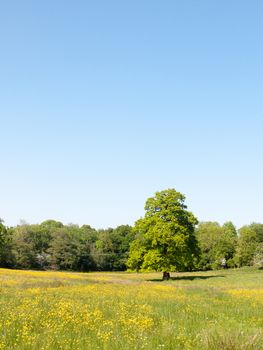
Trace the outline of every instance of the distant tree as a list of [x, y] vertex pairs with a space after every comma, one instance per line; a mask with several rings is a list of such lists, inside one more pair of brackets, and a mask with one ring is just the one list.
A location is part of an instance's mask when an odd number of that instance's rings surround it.
[[257, 240], [259, 243], [263, 243], [263, 224], [259, 223], [252, 222], [254, 223], [251, 224], [247, 226], [252, 229], [256, 234], [257, 238]]
[[127, 264], [129, 268], [139, 270], [154, 270], [163, 272], [163, 279], [169, 279], [171, 271], [189, 271], [194, 269], [198, 253], [198, 247], [194, 232], [195, 225], [197, 224], [197, 220], [191, 212], [187, 211], [187, 207], [185, 204], [185, 197], [180, 193], [173, 189], [169, 189], [157, 193], [146, 201], [145, 210], [146, 212], [144, 218], [139, 219], [135, 224], [134, 228], [135, 240], [131, 243], [129, 259]]
[[115, 254], [114, 249], [115, 249], [112, 237], [114, 229], [113, 228], [109, 228], [107, 229], [102, 229], [98, 230], [98, 236], [94, 246], [93, 247], [92, 252], [92, 256], [96, 264], [97, 269], [100, 271], [112, 271], [115, 258]]
[[236, 228], [232, 222], [230, 221], [226, 222], [225, 222], [222, 227], [224, 234], [225, 234], [230, 238], [234, 239], [235, 241], [237, 238], [237, 232]]
[[95, 229], [88, 225], [83, 225], [78, 231], [78, 238], [79, 254], [77, 262], [77, 269], [80, 271], [89, 271], [96, 270], [96, 264], [92, 255], [92, 248], [93, 248], [98, 236], [97, 232]]
[[49, 258], [49, 264], [53, 269], [68, 270], [77, 270], [79, 258], [81, 254], [80, 242], [78, 238], [78, 227], [70, 226], [63, 226], [63, 227], [55, 229], [52, 234], [52, 239], [48, 250]]
[[222, 227], [216, 222], [201, 222], [196, 230], [196, 235], [201, 251], [201, 257], [199, 265], [200, 268], [205, 270], [208, 269], [217, 269], [221, 267], [232, 267], [233, 263], [232, 260], [234, 256], [236, 246], [237, 234], [236, 230], [232, 222], [225, 223]]
[[17, 267], [26, 268], [42, 268], [47, 266], [47, 250], [49, 247], [52, 237], [49, 229], [43, 225], [35, 225], [23, 224], [25, 225], [20, 225], [14, 228], [14, 252], [16, 259]]
[[243, 226], [243, 227], [239, 229], [239, 236], [238, 240], [236, 253], [235, 258], [236, 263], [239, 267], [244, 266], [252, 266], [253, 264], [253, 260], [256, 249], [259, 243], [257, 232], [250, 226]]
[[38, 267], [37, 258], [37, 252], [34, 251], [34, 247], [33, 242], [30, 236], [31, 236], [30, 225], [18, 225], [14, 230], [14, 251], [16, 262], [16, 267], [23, 268], [34, 268]]
[[3, 223], [4, 222], [1, 218], [0, 221], [0, 267], [11, 267], [15, 264], [13, 252], [13, 244], [12, 229], [5, 227]]
[[223, 245], [224, 248], [220, 251], [224, 254], [226, 261], [226, 263], [228, 267], [233, 267], [235, 266], [234, 261], [234, 256], [236, 251], [237, 245], [238, 236], [237, 235], [237, 231], [235, 227], [231, 221], [227, 221], [229, 222], [224, 223], [222, 227], [223, 233], [222, 237]]
[[0, 219], [0, 249], [2, 249], [5, 243], [6, 236], [7, 234], [7, 230], [3, 223], [3, 221], [4, 220]]
[[79, 230], [81, 238], [84, 241], [88, 241], [90, 243], [95, 243], [98, 238], [98, 235], [97, 230], [93, 228], [89, 225], [83, 225]]
[[263, 268], [263, 243], [259, 243], [257, 246], [253, 255], [253, 265], [260, 268]]
[[129, 246], [134, 237], [132, 232], [132, 228], [128, 225], [121, 225], [114, 229], [110, 228], [106, 230], [98, 230], [98, 238], [92, 251], [92, 255], [97, 266], [98, 270], [119, 271], [125, 270], [128, 257]]
[[[218, 240], [222, 232], [220, 225], [216, 222], [201, 222], [196, 229], [196, 237], [198, 241], [199, 246], [201, 250], [201, 258], [199, 263], [199, 267], [204, 270], [211, 269], [219, 266], [215, 266], [217, 260], [217, 256], [216, 247]], [[218, 258], [222, 258], [221, 256]]]
[[50, 234], [56, 229], [58, 228], [62, 228], [63, 226], [63, 224], [59, 221], [48, 219], [50, 220], [46, 220], [41, 223], [40, 226], [47, 229], [48, 230]]
[[121, 271], [126, 269], [127, 259], [128, 261], [129, 248], [131, 243], [134, 239], [134, 234], [132, 230], [132, 227], [128, 225], [121, 225], [114, 229], [112, 233], [112, 238], [114, 249], [114, 254], [113, 269], [117, 271]]

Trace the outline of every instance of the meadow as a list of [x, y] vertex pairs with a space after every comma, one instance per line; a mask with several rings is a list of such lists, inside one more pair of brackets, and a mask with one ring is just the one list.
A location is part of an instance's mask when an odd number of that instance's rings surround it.
[[263, 271], [250, 268], [241, 269], [186, 273], [172, 273], [170, 281], [162, 282], [160, 273], [81, 273], [24, 271], [0, 269], [0, 349], [25, 350], [51, 350], [123, 349], [147, 349], [151, 350], [160, 349], [219, 349], [236, 350], [263, 349]]

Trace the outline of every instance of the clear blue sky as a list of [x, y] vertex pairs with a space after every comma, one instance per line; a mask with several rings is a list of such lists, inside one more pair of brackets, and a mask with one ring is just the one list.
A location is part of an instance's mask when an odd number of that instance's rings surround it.
[[13, 0], [0, 2], [0, 36], [1, 42], [0, 69], [0, 149], [1, 164], [0, 191], [0, 215], [7, 225], [17, 225], [20, 219], [35, 223], [51, 218], [68, 223], [89, 224], [97, 228], [130, 224], [143, 215], [145, 200], [159, 190], [174, 188], [186, 195], [188, 206], [200, 220], [226, 221], [231, 219], [237, 227], [253, 221], [263, 222], [263, 163], [262, 159], [263, 143], [263, 22], [263, 1], [222, 0], [214, 1], [101, 0], [63, 0], [28, 1]]

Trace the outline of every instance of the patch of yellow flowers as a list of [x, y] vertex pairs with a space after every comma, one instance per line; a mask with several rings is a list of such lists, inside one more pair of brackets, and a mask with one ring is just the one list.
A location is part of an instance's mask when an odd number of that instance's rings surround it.
[[255, 301], [255, 300], [263, 303], [263, 289], [230, 289], [232, 290], [228, 290], [228, 293], [233, 296], [239, 298], [243, 298]]
[[[20, 271], [0, 269], [0, 350], [113, 350], [120, 349], [125, 350], [138, 349], [206, 349], [202, 339], [206, 338], [205, 327], [225, 327], [226, 322], [235, 327], [239, 324], [239, 320], [235, 318], [237, 314], [230, 311], [236, 308], [236, 299], [240, 300], [238, 307], [244, 307], [248, 298], [257, 306], [263, 301], [263, 289], [224, 289], [219, 298], [211, 297], [211, 290], [198, 288], [194, 289], [192, 285], [187, 286], [174, 283], [161, 283], [142, 280], [141, 275], [138, 279], [135, 274], [129, 278], [129, 274], [99, 273], [83, 274], [79, 273]], [[243, 313], [247, 312], [248, 326], [262, 325], [256, 306], [254, 311], [248, 307]]]
[[[2, 275], [0, 286], [1, 291], [0, 308], [0, 329], [2, 334], [0, 342], [0, 349], [77, 349], [84, 348], [88, 349], [95, 348], [111, 348], [111, 342], [124, 342], [129, 347], [135, 346], [146, 342], [156, 322], [152, 308], [146, 301], [147, 297], [154, 298], [161, 293], [170, 293], [170, 287], [152, 286], [149, 291], [144, 284], [139, 284], [134, 288], [127, 284], [102, 283], [111, 279], [106, 277], [99, 279], [99, 283], [89, 283], [89, 275], [58, 272], [42, 272], [5, 270], [1, 269], [0, 278]], [[70, 284], [68, 280], [85, 280], [85, 284]], [[173, 293], [176, 288], [172, 288]]]

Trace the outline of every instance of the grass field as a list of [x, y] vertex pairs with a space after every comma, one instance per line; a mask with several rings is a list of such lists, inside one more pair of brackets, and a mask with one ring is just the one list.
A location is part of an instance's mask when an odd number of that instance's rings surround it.
[[161, 274], [152, 273], [146, 274], [116, 273], [91, 273], [41, 272], [0, 269], [0, 349], [38, 350], [45, 349], [78, 349], [83, 350], [92, 349], [152, 349], [210, 349], [233, 349], [263, 349], [263, 270], [244, 269], [172, 274], [173, 279], [167, 282], [160, 281]]

